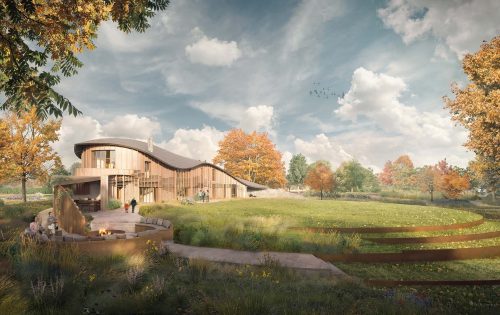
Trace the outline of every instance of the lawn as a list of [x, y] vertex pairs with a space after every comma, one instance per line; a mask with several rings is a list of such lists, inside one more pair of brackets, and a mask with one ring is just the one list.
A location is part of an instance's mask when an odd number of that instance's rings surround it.
[[[343, 227], [445, 225], [479, 220], [481, 216], [469, 212], [443, 208], [370, 202], [319, 200], [269, 199], [227, 201], [205, 204], [185, 205], [163, 204], [143, 206], [140, 211], [144, 215], [154, 217], [166, 218], [174, 222], [175, 240], [180, 243], [202, 246], [230, 248], [248, 250], [272, 250], [276, 251], [336, 253], [361, 249], [364, 245], [368, 249], [379, 250], [370, 242], [362, 241], [359, 234], [317, 233], [290, 230], [289, 227]], [[388, 246], [381, 246], [382, 250]]]
[[444, 208], [371, 202], [365, 202], [347, 201], [299, 199], [248, 199], [244, 200], [235, 200], [205, 204], [185, 205], [187, 206], [164, 204], [142, 207], [140, 211], [151, 216], [155, 215], [169, 218], [174, 223], [204, 222], [215, 225], [230, 224], [252, 224], [261, 222], [266, 225], [284, 226], [321, 227], [405, 226], [439, 225], [459, 223], [477, 220], [482, 216], [470, 212]]

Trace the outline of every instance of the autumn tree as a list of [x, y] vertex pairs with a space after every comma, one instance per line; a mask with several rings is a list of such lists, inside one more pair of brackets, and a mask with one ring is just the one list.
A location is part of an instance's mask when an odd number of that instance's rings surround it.
[[416, 181], [418, 186], [422, 192], [428, 192], [430, 195], [431, 203], [434, 199], [434, 194], [439, 184], [438, 182], [440, 178], [436, 166], [426, 165], [416, 170]]
[[468, 141], [463, 145], [476, 153], [476, 158], [473, 164], [473, 168], [486, 185], [494, 198], [499, 185], [500, 169], [500, 55], [500, 36], [496, 36], [488, 43], [484, 43], [478, 52], [466, 55], [462, 63], [463, 69], [470, 82], [466, 87], [461, 88], [456, 84], [451, 85], [455, 99], [444, 97], [445, 105], [450, 111], [452, 120], [462, 124], [469, 132]]
[[284, 166], [282, 160], [282, 155], [276, 148], [269, 138], [267, 133], [263, 133], [253, 132], [248, 134], [240, 129], [233, 129], [227, 133], [223, 140], [219, 142], [219, 149], [217, 155], [213, 158], [213, 163], [221, 165], [234, 176], [274, 188], [283, 187], [286, 183]]
[[42, 182], [46, 181], [52, 169], [60, 168], [61, 164], [59, 156], [52, 150], [51, 143], [58, 141], [58, 131], [61, 125], [61, 121], [42, 121], [37, 115], [35, 107], [19, 116], [15, 113], [10, 112], [6, 114], [4, 118], [0, 120], [0, 130], [8, 129], [5, 134], [7, 141], [7, 146], [2, 150], [9, 159], [0, 165], [0, 172], [4, 180], [15, 181], [21, 181], [23, 202], [26, 202], [26, 184], [28, 180], [35, 179]]
[[393, 168], [394, 180], [394, 186], [400, 189], [407, 190], [413, 188], [415, 185], [415, 170], [414, 165], [411, 159], [408, 155], [402, 155], [395, 160], [392, 164]]
[[332, 190], [334, 183], [334, 175], [330, 167], [329, 163], [325, 163], [324, 161], [317, 161], [310, 166], [307, 173], [304, 183], [312, 189], [320, 192], [320, 198], [322, 201], [324, 192]]
[[447, 198], [456, 199], [466, 190], [470, 187], [468, 175], [464, 173], [462, 174], [447, 163], [446, 158], [436, 164], [437, 180], [437, 189]]
[[289, 185], [303, 185], [305, 178], [307, 174], [308, 168], [307, 162], [305, 156], [299, 153], [292, 156], [292, 157], [289, 163], [289, 167], [287, 176], [287, 180]]
[[378, 176], [381, 183], [386, 186], [392, 186], [394, 183], [394, 173], [393, 166], [391, 161], [387, 161], [384, 166], [383, 170], [382, 171]]
[[77, 0], [71, 1], [5, 0], [0, 2], [0, 91], [6, 96], [1, 108], [5, 110], [9, 109], [19, 112], [35, 107], [39, 117], [45, 117], [49, 115], [62, 116], [63, 112], [76, 115], [81, 112], [70, 103], [70, 101], [53, 88], [60, 82], [60, 75], [67, 76], [75, 75], [82, 64], [75, 56], [86, 49], [91, 50], [95, 48], [94, 41], [97, 36], [98, 26], [104, 21], [111, 20], [117, 22], [119, 29], [126, 32], [136, 31], [143, 32], [149, 27], [148, 19], [152, 18], [156, 11], [164, 10], [169, 5], [169, 0]]

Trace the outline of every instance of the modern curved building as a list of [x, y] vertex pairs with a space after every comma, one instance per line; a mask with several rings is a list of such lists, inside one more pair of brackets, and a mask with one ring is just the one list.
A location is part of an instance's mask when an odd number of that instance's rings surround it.
[[266, 189], [267, 187], [235, 177], [223, 169], [208, 162], [187, 158], [173, 153], [154, 145], [151, 141], [145, 142], [130, 139], [114, 138], [105, 138], [82, 142], [74, 145], [74, 152], [81, 160], [81, 167], [76, 170], [75, 175], [61, 184], [73, 190], [73, 198], [79, 207], [87, 210], [106, 209], [107, 204], [110, 199], [116, 199], [124, 203], [134, 198], [140, 203], [147, 203], [167, 201], [193, 197], [201, 191], [205, 192], [209, 200], [215, 200], [247, 197], [249, 191]]

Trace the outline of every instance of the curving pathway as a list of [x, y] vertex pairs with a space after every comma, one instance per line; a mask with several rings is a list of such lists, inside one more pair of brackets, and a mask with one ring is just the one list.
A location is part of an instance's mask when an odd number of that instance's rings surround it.
[[162, 244], [172, 253], [182, 257], [202, 259], [214, 262], [220, 262], [238, 264], [259, 265], [263, 265], [268, 258], [278, 262], [280, 266], [298, 269], [322, 271], [328, 271], [337, 276], [342, 277], [350, 277], [332, 264], [324, 261], [311, 254], [297, 253], [273, 252], [261, 252], [241, 251], [228, 249], [201, 247], [192, 246], [173, 243], [172, 241], [167, 241]]

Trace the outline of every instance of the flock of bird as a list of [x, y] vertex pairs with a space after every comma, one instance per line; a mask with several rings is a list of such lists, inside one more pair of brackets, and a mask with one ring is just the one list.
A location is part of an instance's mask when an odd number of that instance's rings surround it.
[[340, 93], [336, 93], [333, 89], [334, 88], [326, 87], [322, 87], [320, 86], [320, 82], [313, 82], [313, 88], [309, 91], [309, 95], [312, 97], [324, 98], [326, 99], [330, 98], [337, 97], [343, 98], [345, 96], [345, 92]]

